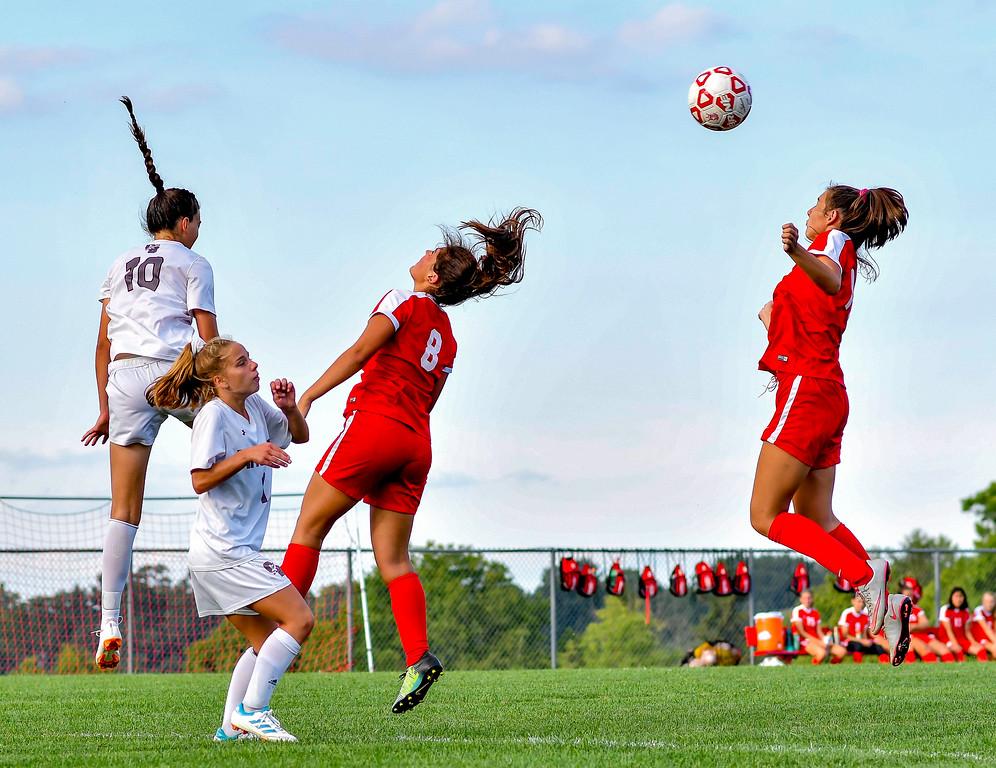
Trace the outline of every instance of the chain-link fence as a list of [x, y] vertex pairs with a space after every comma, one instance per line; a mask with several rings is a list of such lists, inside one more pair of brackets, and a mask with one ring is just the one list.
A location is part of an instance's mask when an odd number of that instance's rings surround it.
[[[851, 597], [834, 589], [832, 577], [819, 566], [785, 550], [689, 549], [483, 549], [432, 547], [411, 552], [427, 595], [430, 644], [451, 669], [655, 666], [677, 664], [702, 641], [726, 641], [745, 652], [743, 631], [757, 612], [788, 611], [799, 601], [790, 584], [799, 562], [805, 562], [823, 624], [834, 625]], [[0, 555], [0, 672], [92, 672], [93, 631], [98, 626], [100, 611], [100, 545], [107, 516], [107, 503], [60, 514], [0, 499], [0, 529], [5, 533]], [[146, 511], [138, 538], [123, 608], [126, 636], [122, 672], [212, 671], [230, 669], [244, 643], [222, 618], [198, 619], [187, 579], [185, 543], [193, 511], [168, 512], [153, 508]], [[373, 568], [371, 553], [342, 543], [324, 550], [311, 596], [317, 626], [295, 668], [328, 671], [361, 670], [398, 668], [403, 660], [387, 592]], [[912, 575], [925, 587], [921, 605], [933, 619], [955, 585], [966, 589], [973, 609], [984, 591], [996, 589], [996, 550], [909, 550], [886, 552], [896, 577]], [[745, 595], [699, 592], [698, 572], [709, 568], [715, 585], [721, 565], [733, 578], [741, 562], [750, 572], [751, 590]], [[274, 509], [264, 547], [266, 555], [279, 563], [297, 511]], [[563, 588], [560, 565], [564, 560], [595, 576], [596, 587], [590, 596]], [[676, 566], [686, 575], [688, 593], [677, 597], [668, 588]], [[656, 596], [640, 596], [640, 584], [648, 569], [659, 585]], [[626, 583], [619, 596], [608, 592], [607, 576], [616, 587], [620, 570]], [[369, 610], [364, 617], [360, 599], [361, 573]]]

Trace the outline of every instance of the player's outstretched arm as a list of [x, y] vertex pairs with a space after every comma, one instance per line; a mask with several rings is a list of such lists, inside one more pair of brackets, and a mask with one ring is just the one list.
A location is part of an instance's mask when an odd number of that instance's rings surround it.
[[270, 386], [274, 403], [287, 418], [292, 442], [299, 444], [308, 442], [309, 437], [309, 428], [305, 419], [298, 407], [296, 401], [296, 393], [294, 384], [286, 379], [278, 379], [271, 382]]
[[207, 469], [191, 469], [191, 479], [194, 492], [198, 494], [206, 493], [234, 475], [251, 463], [275, 468], [286, 467], [291, 463], [291, 458], [287, 453], [274, 444], [267, 442], [237, 452], [231, 456], [226, 458]]
[[84, 445], [89, 446], [106, 443], [109, 436], [109, 413], [107, 392], [108, 374], [111, 347], [107, 332], [109, 321], [109, 317], [106, 310], [109, 299], [101, 301], [102, 306], [95, 353], [95, 368], [99, 407], [99, 413], [97, 421], [84, 435], [81, 440]]
[[824, 256], [816, 256], [800, 245], [798, 241], [799, 233], [794, 224], [787, 223], [782, 226], [782, 248], [819, 288], [829, 295], [834, 295], [841, 289], [842, 275], [840, 268], [830, 259]]
[[366, 328], [356, 342], [338, 357], [326, 371], [300, 398], [298, 407], [303, 416], [307, 417], [312, 403], [326, 394], [332, 389], [347, 380], [360, 371], [373, 354], [389, 341], [396, 331], [390, 319], [381, 314], [374, 314], [369, 320]]

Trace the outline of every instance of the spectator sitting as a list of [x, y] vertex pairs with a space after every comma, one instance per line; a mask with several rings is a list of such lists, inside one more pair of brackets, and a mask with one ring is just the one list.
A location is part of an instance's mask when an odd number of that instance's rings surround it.
[[994, 627], [994, 608], [996, 608], [996, 597], [991, 591], [983, 594], [981, 603], [971, 615], [969, 636], [975, 640], [989, 652], [996, 647], [996, 627]]
[[970, 618], [967, 595], [962, 587], [955, 587], [950, 594], [948, 603], [942, 607], [939, 616], [939, 622], [944, 631], [948, 648], [960, 660], [964, 660], [966, 653], [976, 655], [980, 661], [988, 661], [988, 655], [982, 645], [968, 636], [966, 631]]
[[838, 622], [840, 643], [844, 646], [847, 652], [854, 654], [854, 662], [861, 663], [864, 654], [873, 654], [877, 656], [887, 653], [886, 649], [871, 639], [868, 629], [869, 617], [864, 608], [863, 598], [856, 592], [852, 599], [852, 606], [843, 611]]
[[812, 657], [814, 664], [819, 664], [828, 659], [833, 663], [839, 663], [847, 653], [843, 647], [826, 641], [822, 634], [819, 611], [813, 606], [813, 595], [811, 591], [805, 590], [800, 595], [800, 604], [793, 609], [791, 622], [792, 628], [798, 635], [800, 640], [800, 649]]
[[956, 659], [945, 644], [940, 641], [932, 630], [926, 612], [918, 604], [921, 593], [918, 583], [911, 577], [906, 577], [900, 583], [902, 594], [911, 598], [913, 605], [909, 622], [909, 628], [911, 636], [910, 651], [916, 654], [923, 661], [929, 663], [935, 663], [939, 660], [946, 662], [952, 662]]

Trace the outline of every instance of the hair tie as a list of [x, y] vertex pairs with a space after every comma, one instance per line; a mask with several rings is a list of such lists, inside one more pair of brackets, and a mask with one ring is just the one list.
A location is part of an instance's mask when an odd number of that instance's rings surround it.
[[864, 198], [867, 194], [869, 190], [867, 188], [863, 188], [859, 190], [859, 198]]

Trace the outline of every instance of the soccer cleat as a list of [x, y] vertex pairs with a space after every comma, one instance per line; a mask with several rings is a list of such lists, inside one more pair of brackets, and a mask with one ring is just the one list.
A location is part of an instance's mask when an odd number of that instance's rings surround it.
[[98, 648], [95, 657], [96, 665], [103, 670], [108, 670], [116, 668], [120, 662], [120, 650], [122, 646], [122, 635], [117, 621], [109, 620], [102, 624], [101, 629], [93, 634], [99, 634]]
[[894, 594], [889, 596], [887, 610], [884, 623], [884, 631], [889, 647], [889, 653], [892, 666], [902, 665], [906, 659], [910, 644], [909, 621], [913, 603], [909, 597]]
[[231, 723], [234, 728], [252, 735], [263, 741], [288, 742], [296, 742], [297, 738], [284, 729], [269, 707], [256, 711], [247, 711], [241, 703], [235, 708], [231, 716]]
[[408, 667], [405, 673], [401, 675], [402, 685], [397, 698], [392, 708], [393, 713], [402, 713], [411, 709], [420, 703], [433, 683], [437, 681], [443, 671], [442, 665], [434, 655], [427, 651], [415, 664]]
[[885, 559], [876, 559], [867, 561], [872, 571], [872, 576], [868, 582], [861, 586], [857, 586], [856, 590], [861, 596], [869, 616], [869, 633], [873, 636], [880, 633], [885, 619], [888, 597], [887, 584], [891, 567]]
[[239, 731], [234, 735], [228, 735], [221, 726], [219, 727], [216, 732], [213, 738], [214, 742], [226, 742], [245, 741], [258, 740], [258, 737], [253, 734], [243, 731]]

